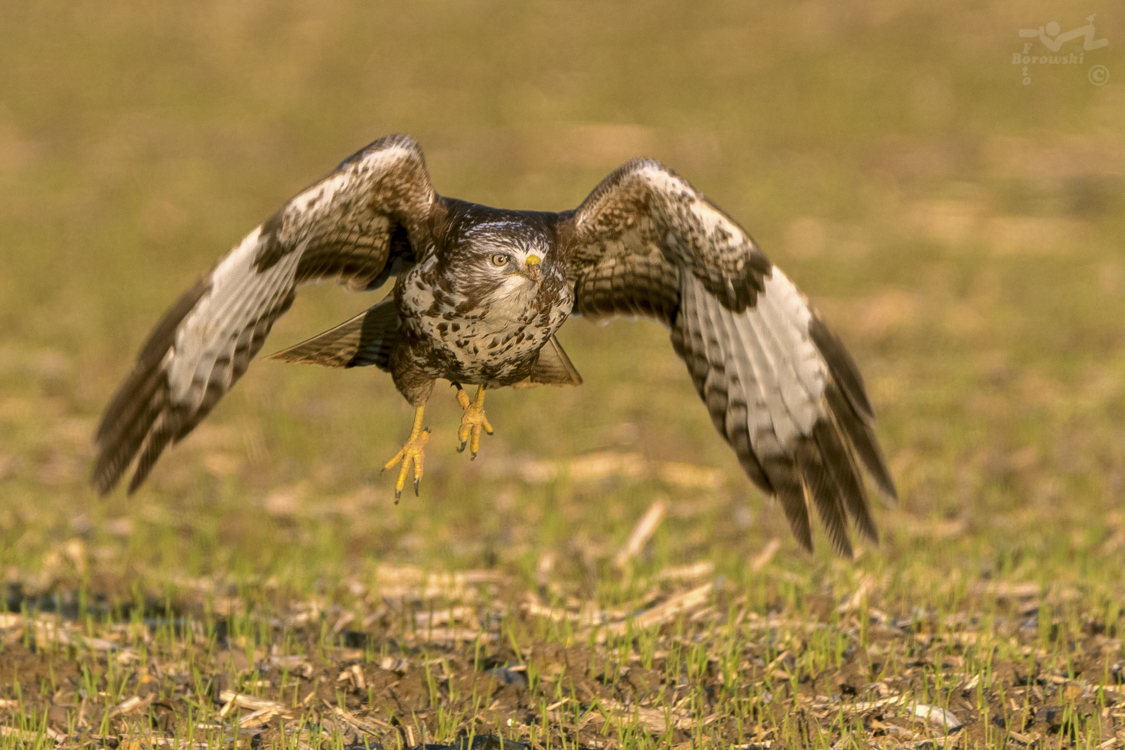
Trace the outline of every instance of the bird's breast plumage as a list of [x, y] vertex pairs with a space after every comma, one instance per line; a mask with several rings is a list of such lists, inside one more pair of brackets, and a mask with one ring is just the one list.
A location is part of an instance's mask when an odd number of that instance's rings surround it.
[[538, 353], [568, 317], [573, 305], [573, 294], [561, 273], [547, 273], [539, 285], [523, 276], [510, 276], [500, 284], [489, 287], [459, 283], [464, 280], [442, 270], [433, 258], [419, 263], [402, 276], [396, 288], [396, 298], [405, 327], [412, 334], [409, 338], [415, 364], [430, 377], [447, 379], [466, 384], [483, 384], [489, 387], [510, 385], [525, 379], [538, 359]]

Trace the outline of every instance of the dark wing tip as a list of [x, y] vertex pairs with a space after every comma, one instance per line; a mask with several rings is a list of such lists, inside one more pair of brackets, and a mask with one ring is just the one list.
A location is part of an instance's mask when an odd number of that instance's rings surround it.
[[881, 448], [873, 430], [875, 416], [863, 379], [855, 362], [841, 341], [828, 327], [813, 309], [808, 333], [828, 366], [832, 382], [826, 392], [829, 408], [837, 421], [840, 431], [844, 434], [884, 499], [893, 504], [897, 502], [898, 494]]
[[846, 437], [841, 435], [833, 420], [822, 419], [814, 426], [813, 439], [822, 458], [842, 511], [850, 518], [861, 536], [871, 543], [878, 544], [878, 535], [876, 525], [870, 511], [867, 493], [864, 487], [860, 470], [846, 445]]
[[[816, 508], [835, 551], [844, 557], [853, 557], [853, 550], [848, 533], [848, 518], [862, 538], [873, 544], [878, 544], [878, 530], [871, 512], [863, 475], [865, 471], [883, 498], [897, 501], [897, 492], [884, 456], [873, 431], [874, 415], [858, 368], [840, 341], [814, 313], [810, 326], [810, 335], [825, 361], [829, 371], [821, 408], [822, 412], [809, 435], [798, 438], [792, 448], [799, 471], [799, 479], [807, 494], [808, 503]], [[811, 549], [802, 536], [807, 522], [807, 510], [803, 521], [800, 514], [788, 513], [795, 534], [806, 549]]]
[[97, 454], [90, 482], [100, 495], [107, 495], [117, 486], [138, 453], [143, 453], [130, 485], [129, 494], [133, 493], [147, 475], [171, 435], [156, 447], [160, 439], [160, 431], [151, 433], [167, 406], [167, 383], [162, 369], [155, 367], [147, 369], [136, 369], [120, 388], [105, 417], [96, 440]]
[[874, 434], [871, 420], [858, 412], [852, 399], [848, 398], [837, 383], [830, 383], [825, 393], [826, 400], [840, 432], [846, 438], [847, 442], [885, 500], [893, 505], [898, 499], [897, 490], [878, 441]]
[[201, 278], [170, 307], [153, 330], [142, 347], [133, 370], [117, 390], [105, 411], [95, 434], [97, 453], [90, 483], [103, 496], [114, 489], [145, 442], [150, 430], [158, 418], [166, 401], [167, 383], [163, 367], [164, 357], [174, 344], [176, 331], [184, 319], [211, 287], [207, 279]]
[[105, 442], [113, 443], [123, 428], [129, 424], [128, 418], [136, 408], [138, 391], [160, 366], [165, 355], [174, 343], [177, 329], [187, 315], [210, 289], [210, 282], [205, 278], [201, 278], [185, 292], [167, 311], [148, 336], [138, 355], [133, 371], [117, 390], [103, 415], [96, 432], [95, 439], [99, 444]]
[[805, 488], [797, 462], [791, 456], [777, 455], [762, 459], [761, 463], [763, 470], [769, 478], [774, 496], [780, 503], [795, 539], [803, 549], [811, 553], [813, 549], [812, 531]]
[[857, 413], [866, 421], [874, 421], [874, 411], [867, 395], [865, 385], [856, 363], [838, 337], [828, 327], [816, 312], [812, 310], [812, 317], [809, 323], [809, 335], [824, 359], [834, 379], [838, 383]]

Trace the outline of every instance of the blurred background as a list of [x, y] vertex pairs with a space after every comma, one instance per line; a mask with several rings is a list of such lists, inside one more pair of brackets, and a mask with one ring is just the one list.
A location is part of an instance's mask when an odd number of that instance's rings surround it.
[[[438, 386], [422, 494], [393, 505], [392, 479], [377, 472], [409, 431], [411, 412], [386, 375], [373, 370], [329, 371], [259, 361], [201, 428], [164, 458], [139, 494], [98, 499], [87, 486], [96, 421], [162, 311], [251, 228], [353, 151], [387, 132], [409, 133], [422, 144], [438, 192], [488, 205], [553, 211], [573, 207], [606, 175], [629, 158], [648, 155], [667, 163], [737, 219], [824, 313], [859, 361], [880, 418], [877, 429], [903, 496], [899, 507], [876, 512], [886, 541], [859, 563], [890, 568], [906, 552], [945, 574], [1038, 576], [1049, 558], [1080, 578], [1125, 544], [1122, 486], [1125, 475], [1125, 65], [1120, 7], [1106, 2], [872, 2], [849, 8], [830, 2], [486, 2], [304, 2], [78, 3], [9, 3], [0, 13], [0, 567], [9, 583], [44, 589], [80, 581], [111, 596], [185, 575], [262, 575], [301, 587], [358, 573], [386, 559], [440, 566], [509, 565], [532, 571], [549, 549], [595, 593], [600, 567], [655, 498], [667, 501], [670, 517], [648, 553], [653, 566], [709, 559], [733, 577], [772, 537], [783, 539], [778, 564], [802, 569], [831, 560], [822, 535], [815, 561], [798, 552], [779, 513], [754, 490], [713, 428], [662, 328], [650, 322], [568, 323], [560, 337], [587, 383], [580, 388], [498, 392], [487, 405], [495, 431], [474, 463], [454, 451], [459, 410]], [[278, 350], [345, 319], [376, 300], [325, 286], [307, 289], [262, 351]], [[1064, 34], [1092, 15], [1105, 47], [1084, 51], [1084, 37], [1065, 42], [1060, 54], [1082, 51], [1082, 64], [1020, 64], [1014, 55], [1048, 53], [1040, 40], [1019, 34], [1057, 21]]]

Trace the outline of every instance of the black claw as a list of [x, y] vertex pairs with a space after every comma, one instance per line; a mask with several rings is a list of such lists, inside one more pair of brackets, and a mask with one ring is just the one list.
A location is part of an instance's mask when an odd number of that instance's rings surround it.
[[396, 489], [395, 494], [395, 504], [398, 505], [401, 498], [401, 491]]
[[417, 498], [419, 495], [419, 491], [420, 479], [415, 477], [414, 482], [414, 491]]
[[463, 453], [467, 445], [467, 441], [462, 441], [459, 446], [457, 450], [458, 453]]
[[471, 452], [471, 461], [475, 460], [475, 459], [477, 456], [477, 452]]

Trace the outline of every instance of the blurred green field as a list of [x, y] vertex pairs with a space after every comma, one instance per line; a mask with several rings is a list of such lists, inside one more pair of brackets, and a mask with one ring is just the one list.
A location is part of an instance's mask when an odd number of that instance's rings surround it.
[[[875, 2], [851, 9], [816, 0], [798, 4], [533, 2], [76, 4], [48, 0], [0, 9], [0, 557], [11, 618], [0, 622], [0, 744], [128, 743], [136, 735], [171, 737], [246, 746], [443, 742], [481, 732], [543, 746], [888, 746], [925, 740], [967, 747], [1010, 743], [1123, 747], [1121, 610], [1125, 603], [1125, 82], [1125, 24], [1113, 4]], [[330, 371], [260, 361], [200, 429], [164, 458], [139, 494], [98, 499], [87, 485], [95, 422], [159, 314], [230, 246], [292, 195], [369, 141], [395, 131], [421, 142], [438, 192], [490, 205], [551, 211], [575, 206], [611, 170], [636, 155], [661, 159], [736, 218], [826, 315], [864, 371], [902, 503], [876, 512], [884, 540], [848, 561], [833, 559], [822, 534], [814, 557], [798, 550], [780, 512], [754, 490], [713, 428], [662, 328], [649, 322], [567, 323], [560, 336], [586, 385], [493, 393], [487, 406], [495, 431], [474, 463], [455, 452], [459, 408], [439, 390], [427, 417], [433, 430], [421, 496], [393, 504], [393, 477], [377, 474], [408, 433], [412, 412], [382, 372]], [[239, 735], [227, 690], [265, 696], [268, 658], [301, 655], [340, 672], [402, 658], [431, 683], [434, 658], [448, 674], [514, 664], [531, 674], [577, 643], [603, 662], [599, 686], [560, 698], [534, 677], [521, 697], [461, 706], [450, 687], [393, 711], [373, 692], [299, 688], [292, 714]], [[1082, 25], [1090, 12], [1108, 45], [1076, 65], [1033, 65], [1028, 85], [1012, 54], [1022, 51], [1021, 27]], [[273, 352], [341, 321], [374, 302], [327, 285], [306, 289], [265, 346]], [[863, 679], [819, 677], [847, 670], [869, 626], [893, 629], [903, 656]], [[416, 616], [464, 604], [475, 609], [477, 639], [426, 640]], [[892, 675], [908, 680], [901, 701], [947, 707], [963, 725], [955, 731], [878, 700]], [[619, 566], [613, 558], [654, 502], [667, 514], [644, 549]], [[620, 686], [608, 665], [666, 671], [659, 689]], [[663, 621], [632, 617], [711, 582], [702, 599]], [[540, 604], [625, 624], [614, 630], [542, 615]], [[689, 641], [704, 665], [678, 682], [675, 651]], [[468, 572], [469, 585], [427, 591], [425, 575]], [[369, 730], [331, 733], [334, 709], [363, 717]], [[134, 661], [81, 641], [95, 636], [153, 656]], [[164, 667], [197, 652], [193, 688]], [[770, 708], [766, 693], [791, 697], [795, 723]], [[152, 690], [161, 696], [144, 710], [111, 710]], [[787, 654], [791, 692], [767, 685]], [[927, 633], [939, 657], [910, 661]], [[770, 616], [791, 624], [764, 633], [748, 624]], [[1106, 66], [1109, 83], [1092, 85], [1088, 68]], [[238, 666], [216, 666], [219, 653], [243, 653]]]

